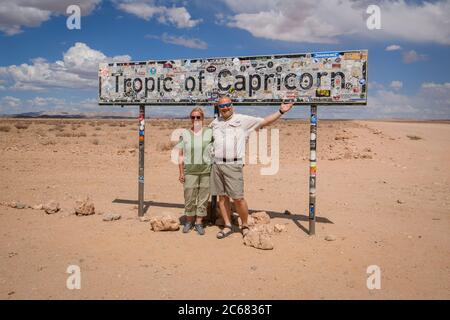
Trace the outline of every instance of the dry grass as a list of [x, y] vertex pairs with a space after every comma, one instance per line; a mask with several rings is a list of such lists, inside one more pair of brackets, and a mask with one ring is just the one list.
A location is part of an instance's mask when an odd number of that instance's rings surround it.
[[73, 133], [67, 132], [61, 132], [54, 135], [57, 137], [74, 137], [78, 138], [81, 137], [85, 137], [88, 135], [84, 132]]
[[95, 130], [99, 131], [100, 130], [103, 128], [97, 126], [96, 128], [95, 126]]
[[47, 135], [44, 131], [43, 128], [38, 128], [35, 130], [35, 134], [36, 134], [41, 137], [47, 137]]
[[418, 136], [414, 135], [407, 135], [407, 137], [411, 140], [421, 140], [422, 138]]
[[45, 146], [50, 145], [55, 145], [57, 144], [55, 140], [43, 140], [45, 141], [41, 141], [40, 144]]
[[9, 132], [11, 129], [11, 127], [6, 125], [2, 125], [4, 126], [0, 126], [0, 132]]

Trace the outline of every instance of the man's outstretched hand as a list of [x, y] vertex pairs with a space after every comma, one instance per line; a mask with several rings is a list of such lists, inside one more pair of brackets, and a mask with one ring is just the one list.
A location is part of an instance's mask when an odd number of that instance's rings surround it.
[[282, 112], [286, 112], [290, 110], [292, 108], [294, 104], [292, 103], [282, 103], [280, 109]]

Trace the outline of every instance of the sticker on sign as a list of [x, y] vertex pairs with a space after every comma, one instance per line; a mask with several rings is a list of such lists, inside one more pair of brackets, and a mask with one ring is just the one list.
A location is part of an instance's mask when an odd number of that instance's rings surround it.
[[236, 104], [272, 104], [284, 101], [299, 104], [367, 104], [368, 50], [354, 50], [350, 51], [238, 57], [166, 60], [118, 63], [103, 63], [99, 65], [99, 104], [104, 105], [162, 105], [213, 104], [221, 94], [228, 94]]

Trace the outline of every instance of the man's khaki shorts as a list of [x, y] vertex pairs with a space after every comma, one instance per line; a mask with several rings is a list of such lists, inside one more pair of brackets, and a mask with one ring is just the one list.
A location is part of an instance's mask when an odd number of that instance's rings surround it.
[[244, 199], [244, 189], [243, 168], [243, 164], [238, 164], [234, 163], [232, 164], [213, 164], [212, 166], [210, 183], [212, 195], [226, 195], [233, 199]]

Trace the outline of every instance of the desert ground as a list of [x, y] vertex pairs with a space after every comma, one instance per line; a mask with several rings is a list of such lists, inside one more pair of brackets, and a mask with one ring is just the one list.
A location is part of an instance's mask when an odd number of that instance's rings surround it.
[[[244, 245], [239, 229], [226, 239], [217, 240], [218, 225], [206, 226], [206, 235], [200, 236], [194, 231], [184, 235], [181, 231], [153, 232], [149, 223], [138, 219], [137, 205], [138, 183], [138, 120], [1, 119], [0, 124], [0, 212], [0, 299], [450, 299], [450, 122], [390, 121], [319, 121], [317, 144], [317, 219], [315, 236], [308, 235], [309, 151], [309, 123], [301, 120], [282, 120], [268, 129], [279, 129], [280, 170], [274, 175], [260, 175], [263, 164], [247, 164], [244, 169], [246, 198], [252, 211], [267, 211], [273, 223], [286, 225], [286, 231], [272, 236], [273, 250], [262, 250]], [[162, 214], [183, 215], [183, 189], [178, 180], [178, 167], [170, 161], [172, 145], [170, 135], [174, 129], [188, 126], [187, 120], [146, 119], [145, 184], [146, 217]], [[94, 201], [96, 214], [87, 216], [74, 215], [73, 208], [76, 200], [88, 196]], [[81, 271], [81, 289], [70, 290], [65, 286], [69, 275], [66, 271], [69, 265], [78, 265]], [[381, 288], [369, 290], [367, 268], [372, 265], [380, 266]], [[62, 210], [53, 214], [27, 207], [46, 203], [51, 200], [59, 202]], [[109, 213], [122, 215], [117, 221], [102, 221]]]

